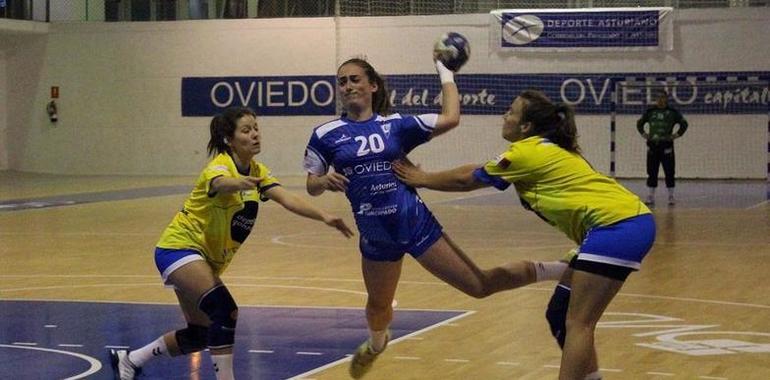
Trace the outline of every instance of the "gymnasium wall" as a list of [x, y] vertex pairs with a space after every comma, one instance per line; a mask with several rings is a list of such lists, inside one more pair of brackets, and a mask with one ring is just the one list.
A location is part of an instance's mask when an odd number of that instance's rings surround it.
[[[3, 120], [0, 116], [0, 147], [8, 155], [6, 168], [22, 171], [65, 174], [194, 175], [205, 165], [209, 117], [181, 117], [181, 78], [188, 77], [334, 75], [337, 62], [362, 53], [383, 74], [433, 74], [430, 52], [436, 37], [450, 29], [465, 34], [471, 41], [474, 54], [462, 73], [576, 73], [769, 71], [770, 53], [765, 40], [770, 8], [678, 10], [673, 52], [650, 52], [497, 54], [490, 52], [487, 39], [488, 14], [363, 18], [263, 19], [117, 23], [51, 23], [47, 34], [28, 38], [0, 58], [0, 69], [5, 66], [5, 78], [0, 80], [0, 102], [3, 88], [8, 88], [4, 102], [7, 138], [2, 137]], [[500, 115], [488, 116], [464, 116], [460, 128], [416, 150], [412, 156], [431, 170], [469, 162], [483, 162], [507, 147], [500, 137]], [[331, 118], [327, 116], [262, 117], [258, 120], [262, 128], [263, 151], [258, 158], [280, 175], [302, 174], [301, 164], [303, 151], [313, 127]], [[603, 172], [609, 167], [609, 116], [593, 115], [578, 118], [582, 144], [588, 159]], [[687, 155], [696, 156], [700, 139], [712, 137], [713, 130], [700, 137], [695, 125], [677, 145], [680, 160], [679, 173], [684, 176], [700, 176], [698, 171], [688, 171]], [[60, 86], [59, 123], [51, 125], [44, 111], [51, 86]], [[633, 176], [643, 175], [642, 165], [627, 174]], [[747, 165], [766, 158], [744, 157]], [[763, 177], [763, 166], [755, 170]], [[640, 139], [631, 144], [643, 146]]]

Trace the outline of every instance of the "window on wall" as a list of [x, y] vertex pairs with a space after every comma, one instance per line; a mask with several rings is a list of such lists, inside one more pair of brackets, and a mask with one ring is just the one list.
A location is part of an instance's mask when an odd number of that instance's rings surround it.
[[228, 19], [239, 19], [248, 17], [248, 5], [246, 0], [219, 0], [217, 3], [218, 12], [221, 16], [221, 18]]
[[155, 0], [155, 19], [159, 21], [171, 21], [177, 19], [177, 0]]
[[257, 17], [264, 18], [289, 17], [303, 17], [326, 16], [334, 16], [334, 0], [317, 0], [313, 1], [291, 0], [260, 0], [257, 4]]

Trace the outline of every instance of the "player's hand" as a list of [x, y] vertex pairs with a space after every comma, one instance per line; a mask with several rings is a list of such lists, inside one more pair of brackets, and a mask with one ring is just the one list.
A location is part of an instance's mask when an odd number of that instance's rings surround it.
[[334, 192], [344, 192], [347, 190], [347, 186], [349, 182], [348, 178], [341, 174], [336, 172], [330, 172], [324, 176], [325, 180], [325, 189]]
[[414, 164], [407, 158], [403, 158], [393, 162], [392, 167], [395, 174], [401, 181], [412, 187], [421, 187], [427, 174], [418, 166]]
[[238, 178], [239, 183], [238, 184], [239, 190], [250, 190], [255, 189], [260, 182], [265, 179], [263, 177], [243, 176]]
[[336, 229], [342, 233], [345, 237], [349, 238], [355, 235], [353, 232], [341, 218], [333, 215], [328, 214], [325, 215], [323, 220], [325, 224]]

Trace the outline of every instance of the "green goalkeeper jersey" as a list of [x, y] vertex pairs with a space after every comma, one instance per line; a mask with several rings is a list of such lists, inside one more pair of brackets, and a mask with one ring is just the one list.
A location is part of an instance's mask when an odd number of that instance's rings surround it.
[[679, 124], [679, 128], [676, 133], [677, 137], [684, 134], [688, 126], [686, 119], [677, 110], [670, 107], [663, 108], [653, 107], [647, 110], [637, 123], [637, 128], [640, 134], [645, 134], [644, 125], [649, 123], [649, 130], [647, 133], [649, 136], [649, 140], [672, 140], [674, 137], [674, 125]]

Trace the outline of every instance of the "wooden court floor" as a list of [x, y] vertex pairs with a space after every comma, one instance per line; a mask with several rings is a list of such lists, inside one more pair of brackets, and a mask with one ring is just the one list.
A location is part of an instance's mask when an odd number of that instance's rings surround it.
[[[721, 198], [687, 207], [687, 193], [678, 194], [683, 205], [657, 207], [658, 239], [640, 272], [632, 275], [607, 312], [596, 335], [601, 365], [607, 379], [770, 379], [770, 206], [761, 202], [749, 207], [725, 207]], [[187, 196], [183, 193], [49, 207], [43, 204], [20, 210], [0, 210], [0, 300], [61, 300], [176, 303], [172, 293], [161, 287], [151, 253], [162, 230]], [[542, 315], [555, 283], [544, 283], [478, 300], [463, 295], [437, 280], [407, 258], [397, 296], [398, 308], [475, 311], [469, 316], [390, 346], [366, 379], [556, 379], [560, 354]], [[269, 202], [262, 207], [256, 226], [224, 277], [240, 305], [362, 307], [365, 299], [356, 240], [347, 240], [318, 223], [296, 217]], [[573, 245], [555, 230], [521, 208], [511, 192], [500, 194], [487, 189], [465, 194], [421, 192], [449, 235], [482, 267], [523, 259], [551, 260], [560, 258]], [[192, 185], [193, 177], [76, 177], [0, 172], [0, 205], [16, 200], [32, 201], [62, 195]], [[339, 194], [326, 194], [311, 201], [353, 222], [346, 200]], [[346, 365], [341, 363], [308, 376], [313, 379], [347, 379]], [[302, 178], [281, 178], [286, 188], [304, 195]], [[1, 320], [2, 329], [14, 328]]]

